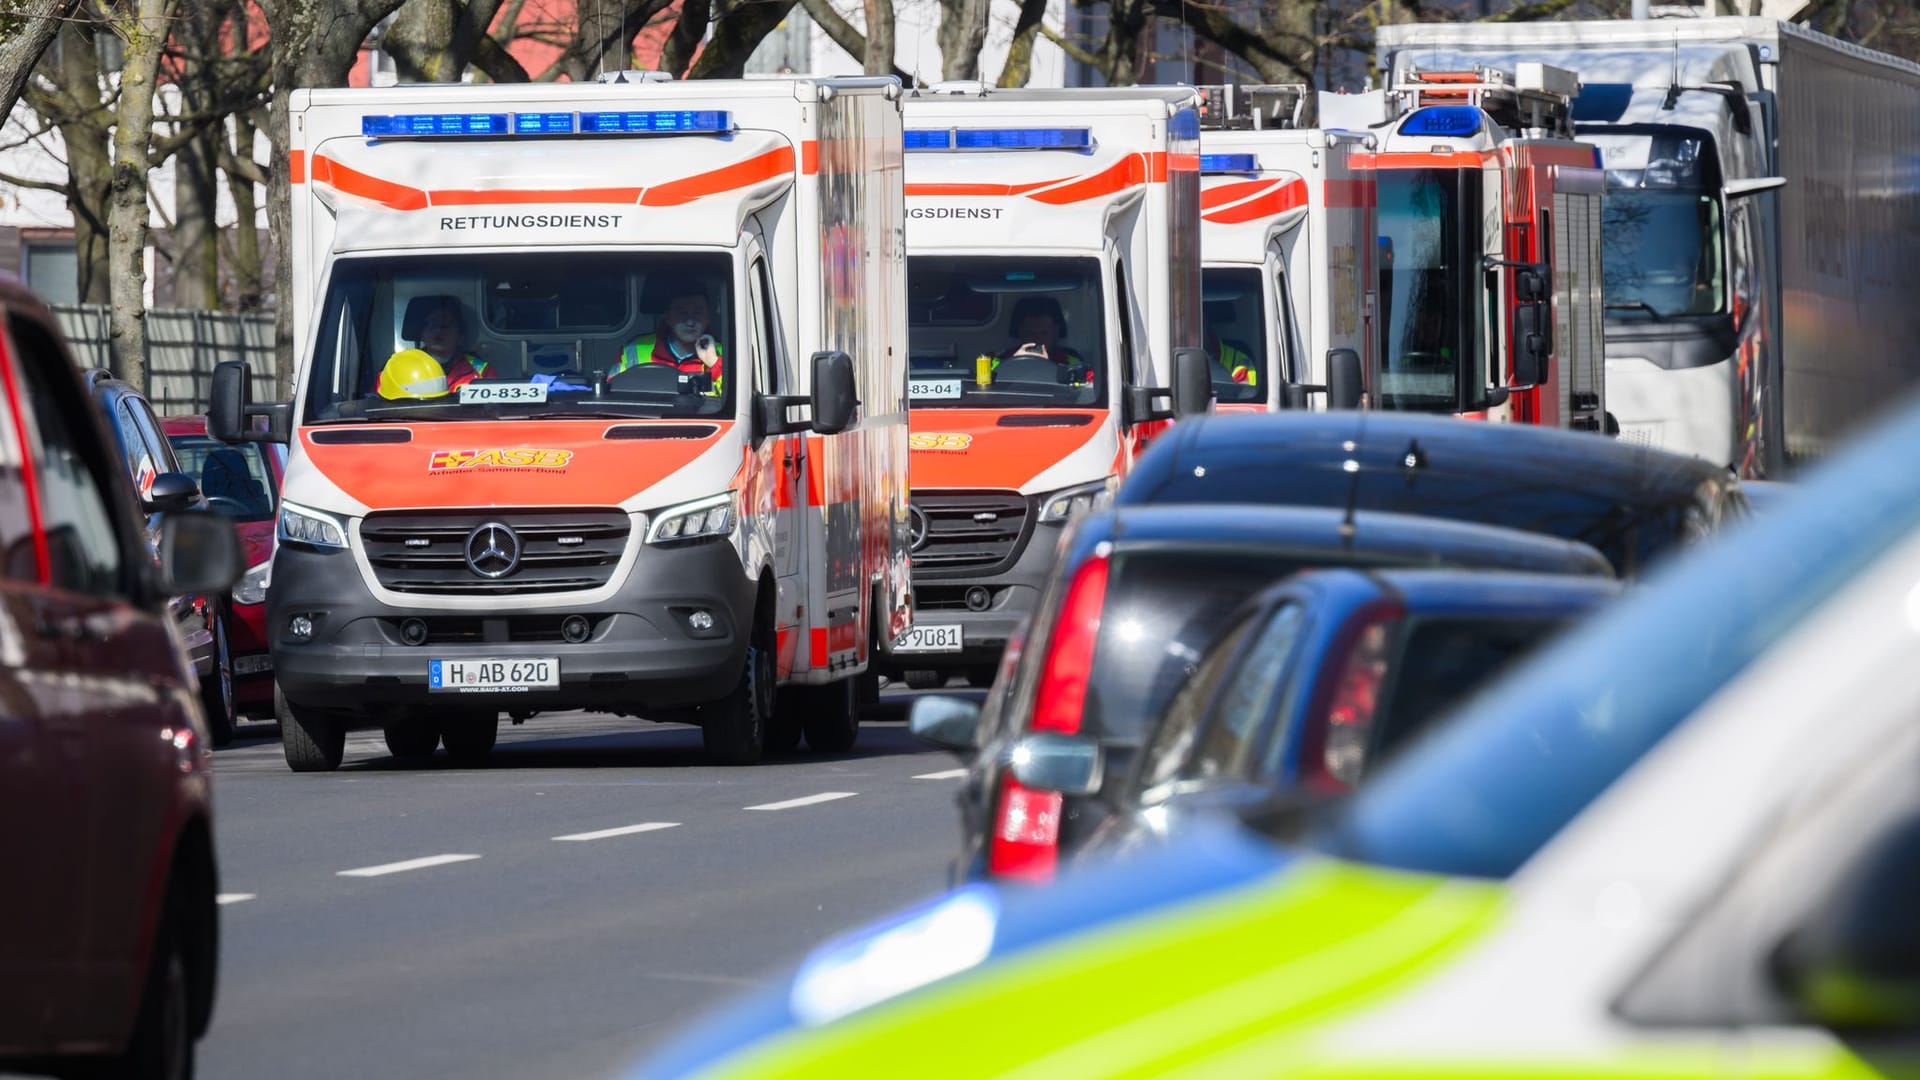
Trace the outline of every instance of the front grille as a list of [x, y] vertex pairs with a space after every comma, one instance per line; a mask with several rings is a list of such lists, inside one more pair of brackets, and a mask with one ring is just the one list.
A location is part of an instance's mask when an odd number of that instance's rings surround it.
[[[531, 643], [565, 643], [562, 625], [565, 617], [557, 614], [502, 617], [459, 617], [429, 616], [419, 617], [428, 634], [420, 645]], [[408, 619], [382, 619], [389, 640], [404, 644], [403, 627]], [[599, 632], [605, 617], [588, 615], [590, 639]]]
[[925, 518], [926, 542], [911, 552], [914, 576], [992, 575], [1008, 568], [1017, 560], [1027, 538], [1030, 509], [1028, 500], [1018, 493], [989, 491], [913, 494], [910, 505]]
[[[378, 583], [390, 591], [419, 594], [501, 596], [566, 592], [592, 589], [607, 584], [630, 539], [629, 517], [618, 510], [501, 510], [483, 514], [468, 510], [448, 512], [375, 513], [361, 523], [360, 537]], [[489, 522], [510, 526], [521, 542], [519, 566], [501, 578], [489, 578], [476, 572], [467, 561], [467, 542], [474, 529]]]

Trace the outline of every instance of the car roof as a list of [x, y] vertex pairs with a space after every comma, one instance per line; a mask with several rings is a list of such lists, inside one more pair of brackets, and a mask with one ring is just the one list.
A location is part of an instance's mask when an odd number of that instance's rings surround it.
[[1081, 524], [1074, 547], [1076, 560], [1104, 541], [1124, 550], [1148, 547], [1288, 549], [1399, 555], [1426, 554], [1436, 564], [1453, 561], [1521, 567], [1538, 570], [1612, 576], [1612, 566], [1596, 549], [1581, 543], [1514, 529], [1385, 512], [1356, 512], [1350, 539], [1342, 528], [1347, 516], [1341, 510], [1317, 507], [1199, 506], [1145, 506], [1111, 509], [1091, 516]]
[[1396, 595], [1410, 612], [1422, 610], [1496, 614], [1523, 614], [1529, 611], [1551, 614], [1589, 607], [1620, 595], [1627, 588], [1623, 583], [1608, 579], [1519, 571], [1418, 568], [1376, 570], [1369, 575]]

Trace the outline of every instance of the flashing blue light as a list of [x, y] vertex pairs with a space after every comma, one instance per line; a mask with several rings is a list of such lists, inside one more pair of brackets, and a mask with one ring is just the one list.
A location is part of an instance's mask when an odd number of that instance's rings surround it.
[[1399, 129], [1401, 135], [1444, 137], [1461, 137], [1473, 135], [1481, 129], [1482, 115], [1479, 107], [1466, 105], [1437, 105], [1418, 109], [1408, 116]]
[[1572, 107], [1572, 117], [1577, 122], [1615, 122], [1623, 117], [1631, 101], [1634, 89], [1631, 84], [1619, 83], [1593, 83], [1582, 85]]
[[1170, 136], [1177, 139], [1196, 139], [1200, 137], [1200, 124], [1198, 110], [1189, 108], [1176, 111], [1169, 120], [1168, 129]]
[[416, 114], [363, 116], [363, 136], [371, 138], [469, 136], [495, 136], [508, 134], [508, 116], [500, 113], [480, 113], [476, 114]]
[[1200, 154], [1199, 165], [1202, 174], [1249, 174], [1258, 172], [1257, 157], [1253, 154]]
[[952, 148], [952, 131], [944, 129], [910, 129], [903, 133], [904, 149], [908, 151], [923, 150], [948, 150]]
[[662, 111], [584, 112], [579, 114], [579, 131], [590, 134], [722, 133], [731, 131], [730, 113], [723, 110], [676, 110]]
[[555, 112], [553, 113], [518, 113], [514, 115], [514, 129], [516, 134], [528, 135], [541, 134], [570, 134], [576, 131], [576, 118], [572, 112]]
[[1000, 150], [1055, 149], [1086, 151], [1092, 150], [1092, 131], [1087, 128], [1005, 128], [991, 129], [957, 130], [954, 134], [955, 148], [961, 150]]

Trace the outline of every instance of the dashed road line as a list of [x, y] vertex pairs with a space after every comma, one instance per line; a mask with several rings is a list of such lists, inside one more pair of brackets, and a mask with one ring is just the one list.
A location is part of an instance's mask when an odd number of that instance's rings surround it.
[[257, 899], [257, 894], [251, 893], [222, 893], [217, 895], [216, 900], [217, 904], [223, 906]]
[[752, 811], [777, 811], [796, 808], [823, 803], [855, 796], [855, 792], [825, 792], [817, 794], [788, 800], [745, 807], [744, 809]]
[[336, 876], [369, 878], [422, 869], [482, 858], [477, 854], [440, 854], [390, 863], [339, 871]]
[[556, 841], [576, 842], [597, 840], [662, 830], [676, 827], [681, 823], [673, 822], [647, 822], [632, 825], [603, 829], [594, 831], [551, 837]]
[[953, 769], [916, 775], [912, 778], [919, 780], [944, 780], [964, 777], [969, 771], [965, 768], [955, 768]]

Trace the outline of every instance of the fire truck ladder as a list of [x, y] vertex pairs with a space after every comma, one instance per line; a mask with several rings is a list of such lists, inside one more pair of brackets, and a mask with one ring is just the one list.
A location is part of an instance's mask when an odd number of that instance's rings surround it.
[[1241, 86], [1230, 84], [1197, 86], [1202, 94], [1201, 125], [1204, 130], [1243, 130], [1298, 129], [1312, 126], [1312, 95], [1304, 84], [1276, 84]]
[[1394, 88], [1395, 94], [1419, 107], [1438, 105], [1471, 105], [1483, 109], [1505, 129], [1524, 133], [1528, 137], [1573, 138], [1572, 105], [1581, 88], [1576, 72], [1536, 62], [1524, 62], [1517, 65], [1514, 74], [1477, 65], [1468, 70], [1428, 71], [1410, 68]]

